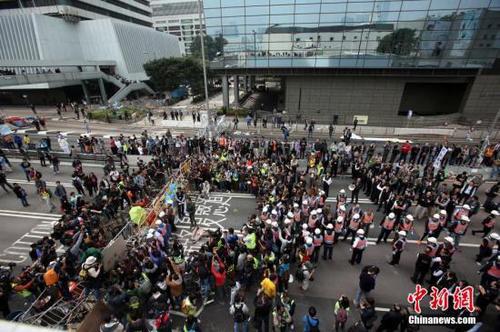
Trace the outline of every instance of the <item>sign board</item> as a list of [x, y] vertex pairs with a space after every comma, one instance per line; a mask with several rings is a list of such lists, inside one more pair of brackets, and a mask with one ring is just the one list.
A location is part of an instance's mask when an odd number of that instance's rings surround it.
[[353, 123], [356, 118], [358, 121], [358, 125], [367, 125], [368, 123], [368, 116], [364, 115], [354, 115], [353, 118]]

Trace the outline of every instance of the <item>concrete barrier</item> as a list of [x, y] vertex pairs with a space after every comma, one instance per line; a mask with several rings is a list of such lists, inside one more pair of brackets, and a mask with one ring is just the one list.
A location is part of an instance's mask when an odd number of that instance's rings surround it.
[[420, 135], [418, 134], [427, 135], [435, 135], [452, 136], [454, 133], [454, 129], [429, 128], [394, 128], [394, 135]]

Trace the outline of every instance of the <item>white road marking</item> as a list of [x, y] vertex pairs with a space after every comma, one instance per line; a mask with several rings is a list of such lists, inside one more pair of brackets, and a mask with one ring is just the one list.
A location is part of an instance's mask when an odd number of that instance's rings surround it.
[[[98, 168], [96, 167], [103, 168], [104, 166], [104, 164], [99, 164], [82, 162], [82, 165], [85, 166], [89, 167], [93, 167]], [[72, 166], [72, 162], [61, 161], [60, 164], [62, 166]], [[20, 163], [24, 160], [17, 158], [10, 158], [8, 159], [12, 162], [18, 162]], [[40, 161], [36, 159], [31, 159], [29, 163], [40, 164]]]
[[[35, 182], [33, 181], [29, 181], [21, 179], [14, 179], [8, 178], [7, 180], [11, 183], [16, 183], [26, 185], [35, 185]], [[46, 185], [51, 187], [55, 187], [56, 185], [56, 183], [51, 181], [46, 181]], [[61, 182], [62, 185], [66, 187], [73, 187], [73, 184], [68, 182]]]
[[63, 215], [58, 214], [46, 213], [30, 212], [26, 211], [22, 211], [4, 210], [0, 209], [0, 213], [8, 213], [25, 214], [32, 215], [45, 216], [59, 218]]
[[0, 216], [4, 216], [18, 218], [38, 219], [44, 220], [51, 219], [57, 221], [59, 218], [43, 216], [27, 215], [20, 214], [4, 213], [0, 212]]

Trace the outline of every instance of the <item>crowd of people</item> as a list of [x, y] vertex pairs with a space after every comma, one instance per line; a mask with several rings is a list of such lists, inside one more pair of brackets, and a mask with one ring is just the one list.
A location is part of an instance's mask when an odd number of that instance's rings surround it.
[[[210, 141], [205, 138], [166, 135], [154, 137], [145, 132], [139, 137], [112, 136], [107, 142], [89, 139], [79, 147], [92, 153], [109, 152], [102, 179], [86, 171], [78, 157], [73, 160], [72, 191], [58, 183], [53, 193], [64, 215], [54, 230], [54, 234], [35, 243], [31, 255], [35, 263], [14, 279], [14, 290], [32, 298], [47, 288], [55, 296], [72, 298], [71, 281], [83, 284], [86, 292], [108, 304], [111, 313], [101, 327], [101, 331], [145, 331], [153, 326], [159, 331], [171, 331], [175, 324], [173, 316], [176, 311], [182, 311], [186, 318], [181, 324], [184, 331], [202, 331], [199, 310], [212, 301], [226, 305], [234, 321], [234, 331], [247, 331], [251, 327], [258, 331], [288, 331], [301, 328], [304, 332], [344, 328], [349, 321], [351, 331], [410, 329], [407, 319], [410, 311], [403, 303], [394, 304], [390, 311], [380, 317], [375, 311], [376, 299], [370, 296], [381, 268], [368, 264], [362, 267], [356, 294], [352, 300], [342, 293], [334, 302], [333, 313], [321, 313], [312, 305], [303, 317], [295, 317], [295, 298], [288, 292], [291, 282], [297, 283], [304, 294], [312, 287], [318, 266], [334, 259], [355, 265], [363, 263], [363, 254], [368, 246], [368, 234], [377, 222], [381, 226], [376, 243], [390, 241], [391, 265], [398, 265], [416, 223], [425, 223], [425, 231], [418, 239], [426, 242], [416, 260], [412, 280], [416, 283], [452, 289], [470, 284], [451, 270], [450, 263], [460, 249], [460, 240], [483, 204], [489, 214], [473, 232], [484, 236], [476, 260], [480, 264], [481, 282], [474, 312], [448, 310], [447, 315], [478, 317], [480, 323], [489, 304], [498, 304], [498, 284], [500, 261], [497, 255], [500, 237], [494, 230], [497, 213], [495, 202], [500, 182], [488, 189], [486, 202], [480, 202], [476, 190], [482, 183], [481, 177], [458, 173], [450, 185], [445, 166], [475, 162], [479, 155], [470, 158], [462, 154], [466, 148], [450, 146], [437, 169], [433, 162], [444, 145], [385, 144], [380, 151], [375, 145], [336, 143], [329, 145], [324, 141], [287, 141], [231, 138], [223, 135]], [[200, 250], [190, 251], [184, 248], [175, 234], [177, 221], [187, 218], [195, 225], [192, 195], [209, 195], [209, 191], [236, 191], [253, 193], [257, 199], [257, 209], [238, 230], [232, 228], [207, 231]], [[110, 235], [104, 221], [114, 220], [131, 205], [145, 205], [187, 157], [192, 161], [185, 187], [178, 188], [174, 199], [166, 200], [152, 223], [137, 237], [124, 259], [111, 269], [104, 270], [101, 251]], [[41, 172], [26, 161], [23, 167], [28, 181], [35, 181], [37, 190], [52, 199]], [[332, 193], [331, 185], [339, 175], [351, 175], [352, 183], [348, 188]], [[129, 166], [129, 155], [153, 155], [152, 162], [144, 163], [139, 159], [136, 167]], [[365, 209], [359, 203], [359, 194], [362, 190], [374, 205]], [[334, 314], [334, 327], [324, 326], [319, 317]], [[57, 240], [67, 248], [63, 256], [57, 257], [55, 250]], [[498, 151], [495, 147], [491, 156], [483, 155], [484, 159], [496, 160]], [[338, 243], [350, 240], [349, 252]], [[375, 219], [375, 210], [383, 212], [382, 220]], [[327, 203], [328, 197], [335, 197], [334, 204]], [[302, 167], [299, 159], [305, 159], [307, 167]]]

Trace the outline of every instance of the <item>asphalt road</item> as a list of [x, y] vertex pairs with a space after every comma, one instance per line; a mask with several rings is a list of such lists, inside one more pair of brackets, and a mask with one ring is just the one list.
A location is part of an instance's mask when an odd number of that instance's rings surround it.
[[[322, 330], [329, 330], [333, 323], [332, 309], [335, 300], [343, 293], [353, 300], [360, 271], [363, 265], [373, 264], [382, 268], [373, 294], [380, 316], [394, 303], [406, 304], [406, 297], [415, 287], [409, 278], [412, 273], [417, 253], [425, 247], [416, 244], [414, 240], [424, 231], [424, 221], [415, 222], [415, 233], [409, 236], [410, 242], [402, 256], [400, 265], [396, 267], [387, 264], [391, 254], [390, 244], [373, 245], [374, 239], [378, 234], [379, 230], [377, 221], [381, 221], [382, 214], [376, 212], [375, 225], [369, 236], [370, 244], [364, 255], [362, 265], [356, 266], [352, 266], [347, 262], [351, 254], [348, 241], [336, 245], [333, 251], [333, 261], [320, 261], [315, 279], [309, 291], [303, 293], [294, 282], [290, 288], [290, 293], [297, 301], [296, 321], [299, 321], [310, 305], [314, 305], [318, 309]], [[45, 235], [50, 234], [51, 226], [57, 219], [57, 214], [49, 212], [44, 204], [36, 197], [34, 184], [27, 182], [18, 165], [19, 160], [13, 160], [13, 172], [8, 174], [8, 178], [11, 183], [18, 181], [27, 191], [30, 206], [24, 209], [18, 200], [12, 193], [8, 194], [0, 190], [0, 263], [15, 262], [22, 265], [30, 262], [28, 254], [30, 243]], [[255, 199], [247, 194], [213, 193], [208, 200], [197, 200], [197, 221], [201, 226], [214, 229], [218, 227], [239, 229], [256, 208]], [[479, 284], [478, 266], [473, 262], [480, 242], [480, 236], [472, 236], [470, 232], [462, 239], [462, 250], [454, 255], [451, 270], [455, 271], [459, 277], [467, 280], [473, 284]], [[204, 331], [227, 331], [231, 329], [232, 320], [228, 313], [228, 306], [213, 304], [206, 306], [201, 316]], [[68, 191], [72, 190], [70, 177], [72, 168], [68, 163], [61, 164], [61, 174], [54, 175], [49, 168], [40, 167], [37, 161], [33, 161], [33, 165], [43, 173], [43, 177], [51, 187], [57, 179], [62, 181]], [[179, 234], [189, 251], [198, 249], [201, 243], [191, 243], [189, 223], [185, 218], [179, 225]], [[340, 188], [347, 188], [351, 181], [347, 176], [335, 179], [330, 192], [332, 198]], [[98, 177], [102, 176], [102, 164], [86, 162], [83, 167], [85, 172], [94, 171]], [[477, 228], [485, 214], [482, 210], [478, 215], [473, 217], [471, 228]], [[361, 207], [365, 209], [373, 205], [361, 193], [360, 198]], [[494, 308], [490, 308], [487, 319], [491, 327], [495, 317]], [[484, 191], [492, 183], [486, 183], [479, 190], [480, 197], [484, 200]], [[359, 318], [354, 309], [347, 325]], [[436, 331], [445, 328], [423, 327], [422, 331]], [[246, 302], [252, 302], [254, 293], [250, 293]], [[425, 311], [428, 306], [428, 299], [422, 303]], [[441, 239], [445, 236], [443, 231]], [[298, 322], [297, 327], [302, 327]]]

